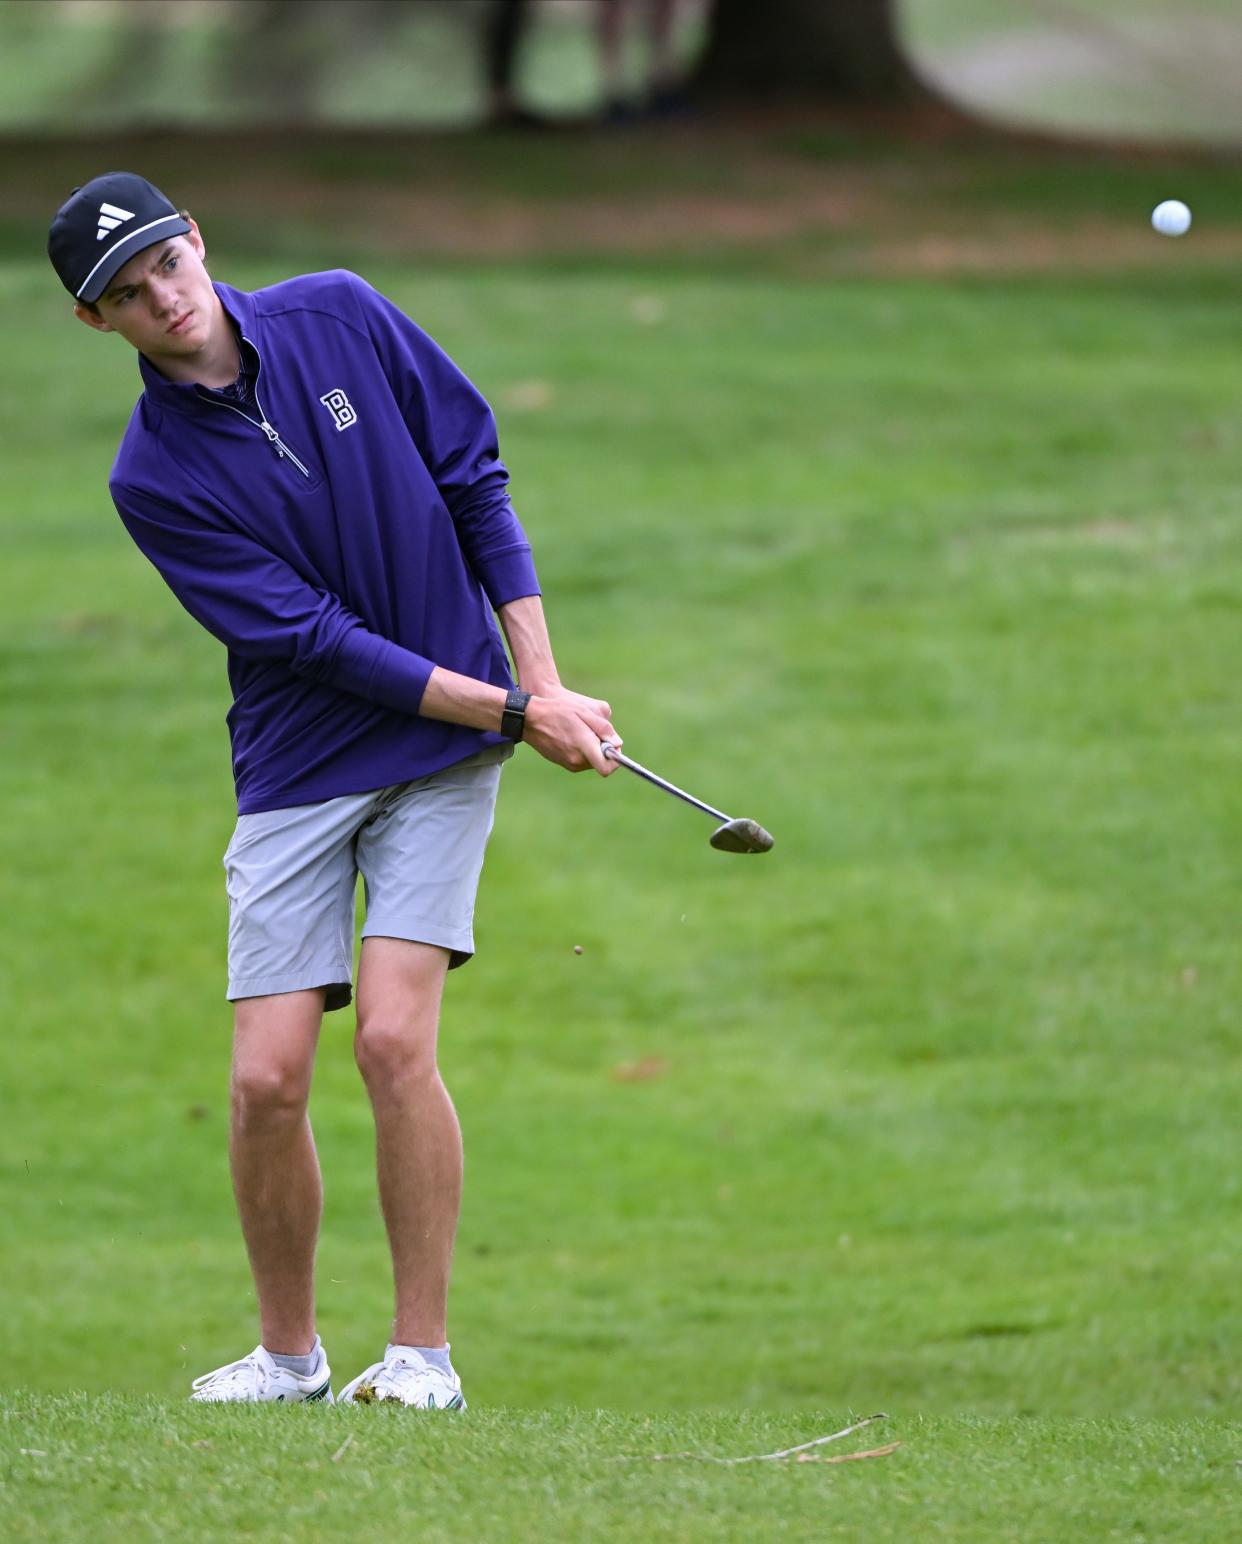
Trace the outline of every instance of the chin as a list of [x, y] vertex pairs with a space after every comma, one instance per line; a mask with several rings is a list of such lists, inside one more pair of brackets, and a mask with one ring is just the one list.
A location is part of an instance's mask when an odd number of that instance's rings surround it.
[[180, 353], [195, 352], [201, 349], [206, 341], [206, 329], [196, 322], [177, 333], [164, 338], [166, 351]]

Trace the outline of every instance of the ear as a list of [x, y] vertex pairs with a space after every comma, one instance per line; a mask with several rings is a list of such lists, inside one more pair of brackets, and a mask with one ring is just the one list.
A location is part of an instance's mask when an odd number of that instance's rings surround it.
[[201, 261], [205, 260], [205, 245], [197, 221], [187, 216], [190, 227], [190, 232], [184, 234], [183, 239], [189, 243]]
[[74, 314], [81, 321], [95, 330], [105, 333], [113, 332], [114, 328], [100, 315], [80, 303], [74, 303]]

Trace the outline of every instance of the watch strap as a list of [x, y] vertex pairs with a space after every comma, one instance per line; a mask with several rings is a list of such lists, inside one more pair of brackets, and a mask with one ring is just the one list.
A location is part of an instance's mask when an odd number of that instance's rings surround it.
[[532, 695], [515, 687], [507, 693], [501, 724], [501, 734], [516, 741], [522, 741], [525, 722], [525, 711]]

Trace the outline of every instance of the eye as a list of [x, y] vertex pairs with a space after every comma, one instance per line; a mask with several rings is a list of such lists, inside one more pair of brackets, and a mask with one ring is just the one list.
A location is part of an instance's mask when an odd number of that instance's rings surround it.
[[123, 305], [129, 302], [136, 293], [133, 289], [126, 291], [116, 298], [116, 304]]
[[173, 254], [166, 262], [164, 266], [166, 272], [171, 271], [177, 267], [179, 262], [179, 256]]

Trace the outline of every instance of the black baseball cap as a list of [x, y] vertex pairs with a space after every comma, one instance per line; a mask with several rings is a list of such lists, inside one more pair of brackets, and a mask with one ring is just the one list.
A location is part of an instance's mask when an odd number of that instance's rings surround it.
[[172, 237], [189, 232], [191, 227], [168, 198], [149, 182], [133, 173], [112, 172], [97, 177], [75, 190], [57, 212], [49, 229], [48, 254], [63, 284], [78, 301], [94, 302], [104, 293], [116, 272], [141, 250]]

